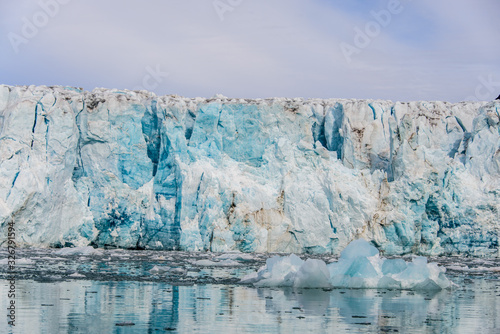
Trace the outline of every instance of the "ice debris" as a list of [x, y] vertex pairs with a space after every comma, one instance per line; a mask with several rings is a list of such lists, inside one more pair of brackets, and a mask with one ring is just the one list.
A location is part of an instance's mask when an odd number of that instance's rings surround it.
[[153, 275], [162, 275], [167, 273], [177, 275], [185, 275], [187, 271], [185, 268], [181, 268], [177, 267], [178, 268], [174, 268], [167, 266], [156, 266], [156, 264], [151, 270], [150, 268], [149, 273]]
[[86, 277], [86, 276], [77, 272], [74, 273], [67, 276], [73, 278], [82, 278]]
[[338, 261], [327, 265], [324, 261], [316, 259], [303, 260], [294, 254], [287, 256], [274, 256], [268, 259], [265, 266], [261, 267], [257, 272], [249, 274], [242, 279], [241, 283], [252, 283], [256, 286], [263, 287], [276, 287], [274, 286], [305, 288], [372, 288], [418, 290], [438, 290], [450, 288], [452, 284], [445, 275], [446, 269], [434, 263], [428, 263], [427, 258], [419, 256], [413, 258], [412, 262], [408, 263], [402, 259], [389, 259], [381, 257], [378, 250], [365, 240], [359, 239], [350, 243], [342, 252]]
[[157, 266], [155, 265], [149, 272], [154, 275], [155, 274], [162, 274], [170, 271], [171, 269], [171, 267], [165, 266]]
[[213, 261], [206, 259], [203, 259], [199, 260], [193, 261], [193, 264], [197, 266], [201, 266], [212, 267], [210, 266], [219, 267], [229, 267], [236, 266], [240, 265], [240, 263], [236, 261], [229, 259], [224, 260], [220, 261]]
[[104, 253], [103, 252], [90, 246], [86, 246], [82, 247], [65, 247], [55, 252], [55, 254], [60, 255], [66, 256], [71, 255], [82, 255], [86, 256], [93, 255], [101, 255]]
[[[35, 263], [33, 260], [25, 258], [17, 258], [15, 261], [15, 265], [31, 265]], [[12, 260], [9, 258], [5, 258], [0, 260], [0, 265], [6, 265], [10, 263], [8, 262], [12, 263]]]

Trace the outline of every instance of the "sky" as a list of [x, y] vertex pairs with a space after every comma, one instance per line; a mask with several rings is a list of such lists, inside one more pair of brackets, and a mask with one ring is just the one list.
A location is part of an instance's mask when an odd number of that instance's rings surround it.
[[90, 91], [96, 87], [151, 90], [159, 95], [174, 94], [189, 97], [211, 97], [217, 94], [238, 98], [259, 98], [276, 97], [387, 99], [395, 101], [436, 100], [455, 102], [466, 100], [492, 100], [500, 94], [500, 0], [208, 0], [0, 0], [0, 84], [17, 85], [58, 85], [80, 87]]

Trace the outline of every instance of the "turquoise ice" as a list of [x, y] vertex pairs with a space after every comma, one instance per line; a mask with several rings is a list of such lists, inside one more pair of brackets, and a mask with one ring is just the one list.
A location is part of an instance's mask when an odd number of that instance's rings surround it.
[[414, 257], [412, 261], [408, 263], [401, 259], [388, 259], [381, 257], [375, 247], [363, 239], [358, 239], [350, 243], [342, 252], [339, 261], [327, 264], [321, 260], [313, 259], [303, 260], [293, 254], [286, 256], [275, 256], [268, 259], [265, 266], [261, 267], [258, 272], [247, 275], [242, 279], [242, 283], [250, 283], [256, 286], [273, 287], [318, 288], [337, 288], [364, 289], [371, 288], [417, 290], [439, 290], [451, 288], [452, 284], [445, 275], [446, 269], [434, 263], [427, 263], [427, 257]]
[[[0, 225], [4, 230], [12, 220], [17, 229], [16, 241], [23, 246], [91, 246], [139, 249], [172, 249], [212, 251], [323, 253], [339, 254], [351, 241], [361, 237], [372, 242], [384, 255], [408, 254], [497, 256], [500, 201], [500, 103], [397, 102], [373, 100], [314, 99], [308, 100], [283, 98], [247, 100], [216, 96], [212, 98], [183, 98], [176, 96], [157, 96], [153, 93], [97, 89], [91, 92], [62, 87], [22, 87], [0, 86]], [[2, 232], [0, 242], [8, 235]]]

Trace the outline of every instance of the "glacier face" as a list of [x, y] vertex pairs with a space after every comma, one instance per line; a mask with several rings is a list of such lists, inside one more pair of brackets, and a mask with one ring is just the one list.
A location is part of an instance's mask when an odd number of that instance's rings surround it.
[[231, 99], [220, 96], [190, 99], [173, 96], [158, 97], [152, 93], [97, 89], [91, 92], [65, 87], [14, 87], [2, 85], [0, 89], [0, 239], [5, 246], [8, 222], [15, 223], [17, 243], [24, 246], [105, 246], [131, 248], [259, 252], [338, 253], [351, 241], [359, 237], [369, 240], [385, 255], [412, 253], [426, 255], [466, 254], [480, 256], [497, 256], [500, 219], [500, 101], [487, 103], [401, 102], [363, 100], [321, 99]]

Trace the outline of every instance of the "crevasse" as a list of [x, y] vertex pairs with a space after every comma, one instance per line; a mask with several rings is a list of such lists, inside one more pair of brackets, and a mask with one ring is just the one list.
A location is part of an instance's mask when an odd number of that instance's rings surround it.
[[134, 248], [257, 252], [338, 253], [352, 240], [361, 237], [371, 241], [385, 255], [405, 254], [498, 256], [500, 193], [500, 101], [487, 103], [403, 102], [333, 99], [232, 99], [217, 95], [210, 99], [157, 96], [153, 93], [97, 89], [91, 92], [65, 87], [14, 87], [2, 85], [0, 89], [0, 205], [1, 241], [5, 244], [8, 222], [15, 222], [17, 243], [24, 246], [87, 246]]

